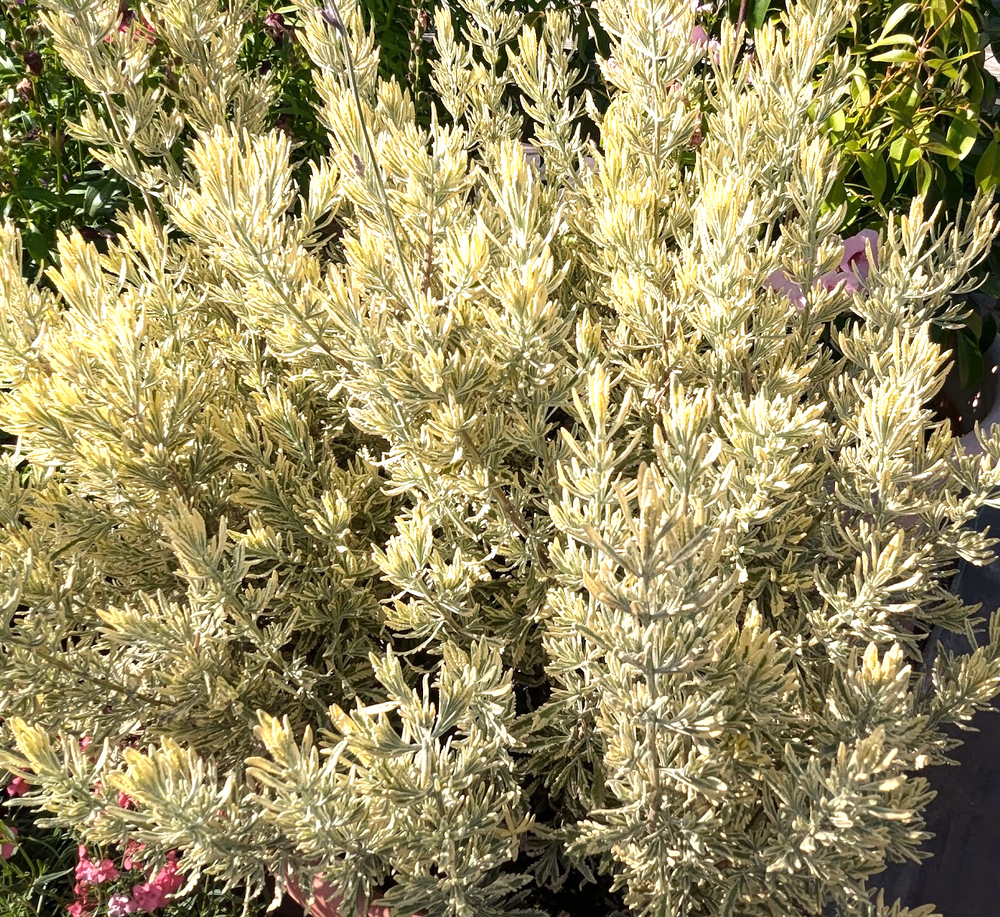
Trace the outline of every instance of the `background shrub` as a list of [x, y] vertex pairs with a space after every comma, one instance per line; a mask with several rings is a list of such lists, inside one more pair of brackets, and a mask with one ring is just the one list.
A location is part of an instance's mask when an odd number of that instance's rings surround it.
[[[869, 894], [866, 880], [889, 859], [916, 857], [928, 788], [916, 771], [947, 759], [950, 727], [989, 703], [1000, 684], [1000, 618], [977, 650], [922, 671], [921, 644], [934, 626], [966, 631], [976, 620], [945, 587], [957, 561], [988, 562], [993, 541], [968, 526], [980, 506], [1000, 499], [1000, 437], [969, 457], [924, 407], [941, 386], [944, 355], [927, 333], [931, 320], [958, 321], [960, 295], [996, 231], [996, 211], [977, 196], [965, 220], [941, 233], [916, 201], [845, 268], [845, 208], [829, 208], [840, 165], [825, 127], [848, 89], [849, 61], [833, 50], [851, 11], [845, 3], [806, 0], [755, 32], [752, 60], [723, 22], [715, 70], [689, 5], [601, 5], [611, 44], [600, 66], [609, 104], [581, 107], [573, 93], [572, 17], [554, 11], [533, 22], [505, 5], [466, 0], [467, 41], [437, 15], [432, 86], [448, 116], [423, 128], [398, 82], [380, 79], [377, 46], [360, 10], [296, 4], [329, 145], [299, 188], [292, 138], [269, 125], [281, 94], [274, 72], [245, 68], [241, 12], [188, 0], [152, 4], [156, 48], [118, 31], [96, 0], [50, 18], [64, 63], [106, 103], [81, 117], [98, 159], [129, 180], [144, 204], [118, 216], [121, 232], [102, 251], [77, 235], [62, 237], [49, 288], [23, 282], [19, 236], [8, 223], [0, 239], [0, 427], [21, 439], [1, 460], [0, 760], [34, 787], [23, 799], [96, 846], [137, 839], [161, 857], [178, 848], [191, 871], [259, 889], [320, 879], [412, 914], [523, 914], [552, 907], [567, 887], [643, 915], [900, 914]], [[523, 157], [525, 135], [540, 150], [546, 177]]]

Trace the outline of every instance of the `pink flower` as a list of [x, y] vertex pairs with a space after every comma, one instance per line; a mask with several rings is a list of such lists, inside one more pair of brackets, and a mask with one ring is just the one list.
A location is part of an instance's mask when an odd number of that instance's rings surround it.
[[264, 24], [265, 31], [274, 42], [279, 43], [284, 35], [291, 31], [287, 27], [283, 16], [280, 12], [272, 11], [265, 17]]
[[7, 794], [13, 798], [17, 798], [22, 796], [28, 791], [29, 786], [24, 779], [18, 776], [13, 778], [7, 786], [6, 789]]
[[150, 912], [154, 911], [167, 903], [167, 893], [157, 885], [151, 882], [134, 885], [132, 889], [132, 899], [137, 908]]
[[79, 746], [82, 751], [87, 749], [92, 742], [92, 737], [84, 735], [80, 740]]
[[854, 273], [863, 280], [867, 279], [870, 267], [867, 255], [866, 243], [870, 243], [873, 263], [878, 265], [878, 233], [873, 230], [864, 230], [844, 240], [844, 255], [840, 266], [842, 270]]
[[119, 792], [117, 798], [117, 803], [120, 808], [127, 809], [133, 808], [133, 803], [130, 797], [125, 792]]
[[858, 292], [861, 288], [861, 282], [856, 274], [839, 270], [835, 270], [827, 273], [820, 277], [820, 282], [826, 290], [831, 290], [839, 283], [843, 282], [846, 290], [851, 293]]
[[86, 854], [86, 847], [82, 845], [78, 848], [79, 860], [75, 869], [76, 878], [81, 882], [96, 885], [115, 880], [120, 874], [111, 859], [104, 859], [99, 862], [95, 862], [89, 859]]
[[126, 845], [123, 858], [123, 870], [130, 871], [141, 863], [140, 859], [137, 854], [144, 849], [144, 845], [134, 840], [129, 840]]
[[172, 895], [183, 885], [184, 877], [178, 870], [176, 859], [176, 855], [171, 852], [168, 856], [168, 861], [165, 867], [160, 870], [151, 883], [157, 886], [167, 894]]
[[[143, 17], [141, 17], [141, 25], [136, 25], [136, 38], [140, 37], [144, 38], [151, 43], [155, 42], [155, 27]], [[137, 19], [135, 12], [131, 10], [126, 10], [117, 28], [119, 34], [127, 34]], [[111, 34], [104, 38], [105, 43], [111, 43]]]
[[70, 917], [89, 917], [94, 913], [87, 902], [78, 901], [67, 907], [67, 912]]
[[785, 293], [797, 308], [801, 310], [805, 307], [806, 302], [800, 286], [796, 283], [784, 272], [779, 270], [769, 275], [764, 282], [763, 287], [767, 289]]
[[[7, 860], [11, 858], [16, 848], [16, 844], [12, 842], [10, 843], [0, 843], [0, 859]], [[15, 837], [19, 834], [15, 826], [7, 826], [0, 822], [0, 826]]]
[[114, 894], [109, 899], [107, 904], [108, 908], [108, 917], [123, 917], [136, 911], [139, 906], [136, 901], [124, 894]]
[[145, 911], [153, 911], [167, 903], [169, 899], [184, 883], [184, 877], [178, 870], [175, 851], [170, 851], [167, 855], [167, 864], [151, 879], [145, 883], [133, 885], [132, 896], [137, 906]]
[[[844, 251], [839, 268], [824, 274], [819, 278], [819, 283], [827, 290], [832, 290], [841, 282], [847, 292], [856, 293], [863, 291], [863, 282], [868, 278], [871, 262], [877, 265], [878, 243], [878, 233], [873, 230], [864, 230], [843, 241]], [[778, 270], [768, 276], [763, 285], [765, 289], [769, 289], [785, 293], [798, 309], [805, 307], [805, 298], [799, 284], [795, 283], [785, 272]], [[872, 262], [868, 259], [866, 243], [871, 244]]]
[[92, 878], [89, 880], [94, 884], [100, 884], [113, 881], [118, 877], [119, 873], [111, 859], [104, 859], [92, 866]]
[[720, 44], [718, 40], [709, 38], [707, 31], [701, 25], [695, 25], [690, 34], [689, 40], [691, 44], [704, 48], [711, 53], [713, 59], [717, 65], [719, 58], [719, 52]]

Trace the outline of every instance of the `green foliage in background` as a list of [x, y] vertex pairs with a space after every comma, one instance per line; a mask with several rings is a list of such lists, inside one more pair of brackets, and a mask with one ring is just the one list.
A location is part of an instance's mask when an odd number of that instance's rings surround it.
[[90, 155], [86, 146], [66, 134], [65, 123], [79, 117], [85, 103], [94, 97], [63, 68], [39, 22], [37, 0], [2, 0], [0, 7], [0, 218], [11, 219], [21, 230], [26, 255], [24, 269], [27, 276], [35, 277], [41, 265], [51, 265], [57, 231], [74, 228], [93, 240], [110, 231], [117, 211], [128, 203], [128, 185], [114, 173], [102, 168]]
[[[846, 203], [854, 226], [882, 226], [888, 213], [920, 195], [932, 206], [941, 205], [939, 220], [943, 226], [977, 190], [995, 188], [1000, 180], [1000, 137], [996, 128], [997, 82], [984, 66], [985, 48], [991, 43], [1000, 51], [998, 21], [992, 0], [873, 0], [860, 6], [845, 37], [857, 62], [852, 74], [850, 104], [830, 120], [831, 136], [843, 151], [846, 170], [830, 204]], [[975, 276], [985, 282], [980, 295], [968, 302], [969, 314], [956, 326], [936, 323], [936, 334], [952, 346], [961, 383], [972, 388], [983, 374], [982, 352], [994, 341], [997, 324], [997, 298], [1000, 293], [1000, 245], [994, 245]]]

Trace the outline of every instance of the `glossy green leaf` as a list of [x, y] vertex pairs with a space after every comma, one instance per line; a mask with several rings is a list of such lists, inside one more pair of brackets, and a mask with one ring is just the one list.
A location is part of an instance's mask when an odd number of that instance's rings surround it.
[[883, 156], [879, 153], [861, 152], [857, 154], [859, 166], [874, 200], [876, 203], [880, 202], [885, 190], [887, 179], [886, 165]]
[[23, 200], [42, 203], [53, 208], [58, 209], [61, 203], [60, 198], [53, 192], [45, 188], [37, 187], [19, 189], [18, 196]]
[[763, 25], [766, 19], [769, 5], [769, 0], [752, 0], [746, 15], [747, 28], [751, 31], [759, 30]]
[[874, 56], [870, 59], [877, 62], [892, 63], [913, 63], [917, 58], [913, 51], [908, 50], [905, 48], [895, 48], [891, 50]]
[[22, 244], [24, 248], [35, 261], [39, 263], [48, 260], [49, 254], [49, 246], [47, 240], [42, 234], [37, 232], [27, 231], [22, 234]]
[[902, 4], [890, 13], [883, 26], [880, 38], [876, 44], [883, 43], [884, 36], [890, 34], [903, 19], [912, 12], [918, 9], [918, 4], [910, 2]]
[[987, 191], [1000, 185], [1000, 144], [998, 144], [998, 138], [996, 134], [987, 146], [976, 167], [975, 176], [975, 181], [978, 188], [983, 191]]
[[915, 164], [914, 168], [917, 193], [922, 197], [926, 198], [931, 189], [934, 173], [932, 166], [926, 159], [919, 159]]
[[870, 47], [893, 46], [916, 47], [916, 43], [912, 35], [904, 33], [891, 33], [881, 35], [877, 40], [870, 45]]
[[921, 158], [922, 150], [914, 146], [907, 137], [899, 137], [890, 145], [889, 152], [889, 158], [896, 166], [898, 170], [906, 170], [910, 168]]
[[978, 125], [976, 119], [963, 114], [953, 119], [949, 127], [947, 137], [947, 145], [956, 152], [959, 159], [963, 159], [971, 152], [978, 134]]

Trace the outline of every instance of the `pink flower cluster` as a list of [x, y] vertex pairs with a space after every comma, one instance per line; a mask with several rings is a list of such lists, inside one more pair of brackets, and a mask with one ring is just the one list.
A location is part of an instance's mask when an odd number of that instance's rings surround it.
[[[75, 869], [74, 902], [67, 907], [68, 917], [95, 917], [103, 899], [106, 905], [108, 917], [116, 917], [136, 913], [152, 913], [167, 904], [184, 883], [185, 877], [178, 867], [177, 851], [167, 853], [166, 864], [153, 875], [147, 870], [144, 881], [133, 883], [130, 893], [115, 890], [108, 896], [109, 889], [102, 887], [120, 880], [126, 884], [132, 871], [143, 870], [141, 855], [144, 845], [131, 839], [124, 849], [120, 869], [108, 858], [92, 859], [85, 845], [78, 846], [78, 859]], [[6, 794], [12, 798], [23, 796], [29, 789], [27, 781], [20, 777], [12, 777], [5, 789]], [[125, 792], [118, 792], [116, 802], [121, 809], [134, 809], [135, 803]], [[5, 860], [14, 855], [16, 844], [9, 842], [0, 842], [0, 857]], [[5, 839], [18, 834], [17, 828], [0, 824]], [[89, 735], [80, 739], [80, 750], [86, 750], [93, 742]], [[94, 787], [95, 794], [103, 793], [103, 786], [99, 780]]]
[[[867, 279], [871, 265], [868, 258], [866, 243], [871, 245], [872, 263], [878, 265], [878, 234], [873, 230], [864, 230], [843, 241], [844, 251], [841, 262], [837, 269], [823, 274], [818, 281], [825, 289], [830, 290], [840, 283], [844, 284], [846, 290], [852, 293], [861, 291], [863, 281]], [[778, 270], [772, 273], [764, 282], [764, 288], [785, 293], [798, 309], [804, 308], [806, 301], [800, 285], [792, 280], [786, 272]]]
[[157, 872], [155, 876], [145, 883], [135, 884], [132, 889], [132, 898], [139, 909], [148, 912], [152, 912], [166, 904], [168, 900], [184, 883], [184, 876], [178, 870], [176, 852], [172, 850], [167, 856], [167, 864]]
[[[169, 851], [166, 865], [146, 881], [133, 884], [130, 893], [116, 892], [107, 899], [107, 912], [110, 917], [115, 917], [135, 913], [152, 913], [164, 906], [184, 883], [184, 877], [178, 868], [176, 851]], [[95, 887], [119, 879], [120, 873], [111, 860], [106, 859], [96, 862], [88, 857], [86, 847], [81, 845], [78, 851], [79, 860], [76, 869], [77, 882], [75, 887], [76, 901], [68, 907], [69, 917], [91, 917], [95, 914], [97, 905], [93, 895]], [[126, 848], [122, 865], [126, 872], [139, 865], [137, 854], [143, 846], [131, 840]]]

